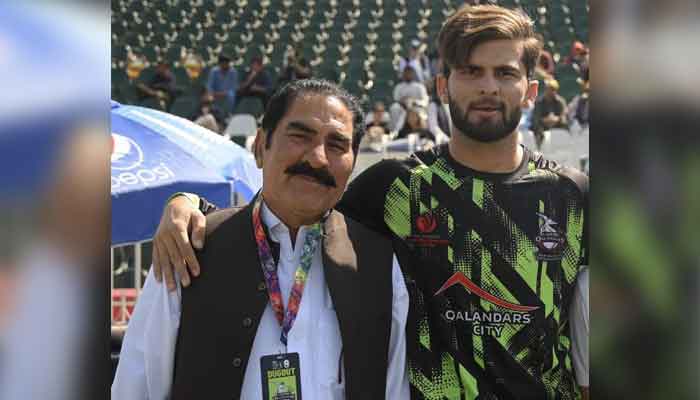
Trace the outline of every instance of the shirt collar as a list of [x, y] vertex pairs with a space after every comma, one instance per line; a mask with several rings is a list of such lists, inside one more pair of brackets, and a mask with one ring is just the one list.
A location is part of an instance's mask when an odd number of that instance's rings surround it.
[[261, 218], [263, 223], [266, 227], [270, 235], [270, 239], [276, 242], [280, 242], [279, 236], [283, 234], [288, 234], [288, 229], [284, 223], [272, 212], [263, 199], [261, 206]]
[[[269, 208], [263, 199], [261, 202], [261, 218], [269, 233], [270, 239], [276, 242], [280, 242], [280, 236], [285, 235], [289, 236], [289, 229]], [[300, 226], [299, 233], [306, 232], [307, 226]], [[329, 210], [322, 218], [322, 223], [328, 217], [331, 211]]]

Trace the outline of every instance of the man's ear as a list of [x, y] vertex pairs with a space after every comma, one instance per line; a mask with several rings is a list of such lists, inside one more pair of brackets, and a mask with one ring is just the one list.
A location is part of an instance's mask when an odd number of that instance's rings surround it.
[[444, 74], [440, 73], [436, 75], [436, 80], [435, 82], [438, 96], [443, 104], [448, 104], [448, 95], [447, 84], [448, 78]]
[[535, 80], [528, 81], [528, 86], [526, 94], [524, 99], [522, 103], [522, 107], [526, 108], [530, 108], [534, 106], [536, 100], [538, 95], [538, 91], [539, 81]]
[[262, 153], [265, 146], [266, 140], [266, 136], [262, 128], [258, 128], [255, 139], [252, 146], [256, 164], [258, 168], [263, 168], [263, 155]]

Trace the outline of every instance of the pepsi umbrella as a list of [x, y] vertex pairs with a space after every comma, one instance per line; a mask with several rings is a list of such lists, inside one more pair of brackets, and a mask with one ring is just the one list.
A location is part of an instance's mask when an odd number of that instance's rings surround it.
[[[163, 206], [170, 195], [179, 191], [197, 192], [205, 197], [221, 208], [231, 204], [232, 184], [214, 166], [208, 166], [171, 137], [168, 124], [154, 117], [146, 118], [148, 124], [139, 118], [139, 112], [146, 109], [112, 103], [111, 127], [113, 144], [111, 160], [112, 226], [112, 244], [117, 245], [145, 240], [152, 237], [158, 224]], [[184, 125], [176, 128], [179, 134], [187, 134]]]
[[261, 170], [257, 168], [253, 156], [246, 149], [215, 133], [186, 119], [157, 110], [142, 107], [121, 105], [113, 101], [112, 113], [125, 117], [159, 133], [194, 157], [206, 166], [213, 169], [233, 183], [232, 190], [246, 202], [250, 201], [254, 195], [262, 187], [262, 177]]

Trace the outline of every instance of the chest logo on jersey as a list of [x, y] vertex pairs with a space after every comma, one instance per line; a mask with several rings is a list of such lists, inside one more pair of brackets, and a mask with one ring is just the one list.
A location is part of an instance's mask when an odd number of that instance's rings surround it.
[[539, 234], [535, 239], [535, 243], [537, 247], [537, 260], [550, 261], [561, 260], [563, 256], [563, 252], [566, 241], [565, 236], [558, 227], [558, 223], [542, 213], [537, 213], [539, 220]]
[[435, 293], [436, 296], [453, 286], [458, 284], [464, 287], [467, 291], [492, 304], [505, 310], [473, 311], [474, 312], [467, 311], [447, 310], [444, 314], [445, 319], [451, 322], [458, 321], [466, 321], [472, 323], [472, 333], [479, 336], [488, 335], [500, 337], [505, 324], [529, 324], [531, 320], [530, 312], [537, 310], [540, 306], [530, 306], [512, 303], [496, 296], [483, 289], [464, 275], [462, 272], [455, 272]]
[[448, 240], [442, 238], [437, 234], [435, 232], [438, 226], [437, 217], [433, 214], [429, 212], [421, 215], [416, 218], [415, 223], [417, 234], [409, 236], [405, 239], [408, 243], [423, 247], [434, 247], [440, 245], [445, 245], [450, 244]]

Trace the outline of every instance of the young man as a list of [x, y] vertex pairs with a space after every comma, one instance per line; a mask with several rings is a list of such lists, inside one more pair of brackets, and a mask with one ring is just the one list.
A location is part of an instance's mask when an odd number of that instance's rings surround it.
[[263, 65], [263, 57], [256, 55], [251, 59], [251, 65], [246, 78], [241, 84], [237, 92], [237, 98], [242, 99], [246, 97], [254, 97], [260, 99], [263, 109], [265, 108], [272, 89], [272, 80], [268, 72]]
[[[410, 303], [407, 330], [407, 350], [412, 397], [418, 399], [562, 399], [587, 398], [588, 377], [587, 230], [587, 177], [576, 171], [560, 167], [518, 144], [517, 128], [522, 107], [531, 106], [537, 96], [537, 81], [532, 79], [541, 46], [534, 33], [531, 19], [519, 12], [491, 6], [463, 6], [445, 22], [439, 37], [440, 54], [445, 64], [444, 76], [438, 77], [438, 95], [449, 105], [453, 131], [449, 143], [403, 160], [384, 160], [355, 178], [337, 207], [372, 229], [391, 237], [409, 289]], [[188, 265], [196, 276], [200, 267], [194, 262], [187, 238], [188, 226], [192, 228], [193, 243], [201, 246], [203, 216], [182, 195], [167, 205], [155, 245], [170, 248], [170, 257], [163, 252], [156, 265], [162, 264], [167, 280], [172, 280], [171, 261], [184, 278]]]
[[408, 310], [408, 294], [389, 240], [332, 210], [344, 191], [353, 168], [358, 146], [364, 132], [364, 116], [356, 99], [332, 83], [316, 80], [300, 80], [287, 85], [272, 97], [255, 144], [256, 161], [263, 170], [263, 189], [247, 207], [211, 213], [207, 218], [207, 246], [197, 257], [208, 273], [186, 289], [169, 293], [164, 285], [157, 285], [151, 272], [126, 333], [112, 391], [112, 400], [165, 399], [274, 398], [281, 384], [289, 398], [318, 399], [359, 399], [378, 398], [407, 399], [409, 395], [405, 353], [405, 327]]

